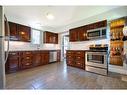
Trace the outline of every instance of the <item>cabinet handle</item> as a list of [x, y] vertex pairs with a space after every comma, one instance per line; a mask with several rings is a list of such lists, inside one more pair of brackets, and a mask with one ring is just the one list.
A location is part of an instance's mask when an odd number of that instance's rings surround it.
[[30, 52], [26, 52], [26, 54], [30, 54]]
[[16, 55], [16, 53], [11, 53], [11, 55]]
[[26, 59], [30, 59], [30, 57], [26, 57]]
[[29, 63], [24, 64], [27, 65], [27, 66], [31, 64]]
[[80, 65], [80, 63], [76, 63], [79, 65]]

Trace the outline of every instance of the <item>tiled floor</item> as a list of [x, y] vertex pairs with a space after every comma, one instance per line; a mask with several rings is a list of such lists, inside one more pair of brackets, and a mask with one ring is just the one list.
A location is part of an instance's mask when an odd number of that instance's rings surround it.
[[114, 73], [110, 73], [108, 76], [104, 76], [95, 74], [88, 72], [87, 72], [83, 70], [72, 67], [66, 66], [66, 64], [62, 63], [55, 63], [47, 65], [34, 68], [30, 69], [29, 69], [15, 73], [6, 75], [7, 81], [7, 83], [6, 88], [9, 89], [127, 89], [127, 82], [121, 80], [122, 75]]

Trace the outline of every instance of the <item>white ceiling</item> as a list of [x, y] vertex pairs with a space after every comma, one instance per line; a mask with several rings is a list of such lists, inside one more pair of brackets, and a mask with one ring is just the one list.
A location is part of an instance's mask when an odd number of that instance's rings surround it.
[[[4, 7], [5, 13], [6, 15], [9, 20], [12, 21], [20, 23], [29, 25], [33, 27], [37, 27], [36, 26], [39, 28], [40, 26], [42, 27], [40, 28], [45, 27], [55, 28], [67, 25], [75, 22], [78, 21], [82, 20], [95, 15], [108, 11], [114, 8], [119, 7], [117, 6], [6, 6]], [[54, 16], [55, 17], [54, 20], [49, 20], [46, 18], [46, 14], [49, 12], [52, 13]], [[38, 24], [42, 24], [40, 25]]]

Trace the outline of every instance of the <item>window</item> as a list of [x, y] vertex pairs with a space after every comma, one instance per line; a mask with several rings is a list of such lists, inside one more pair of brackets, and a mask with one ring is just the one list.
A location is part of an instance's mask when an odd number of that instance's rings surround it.
[[41, 38], [40, 40], [41, 36], [41, 31], [40, 30], [32, 29], [32, 37], [31, 35], [32, 41], [31, 39], [33, 45], [34, 44], [38, 44], [36, 45], [41, 44]]

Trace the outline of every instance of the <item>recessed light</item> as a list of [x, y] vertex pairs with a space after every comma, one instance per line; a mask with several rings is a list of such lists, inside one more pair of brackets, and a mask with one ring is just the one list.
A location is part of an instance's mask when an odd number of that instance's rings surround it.
[[49, 13], [46, 14], [47, 19], [51, 20], [55, 19], [54, 18], [53, 14]]

